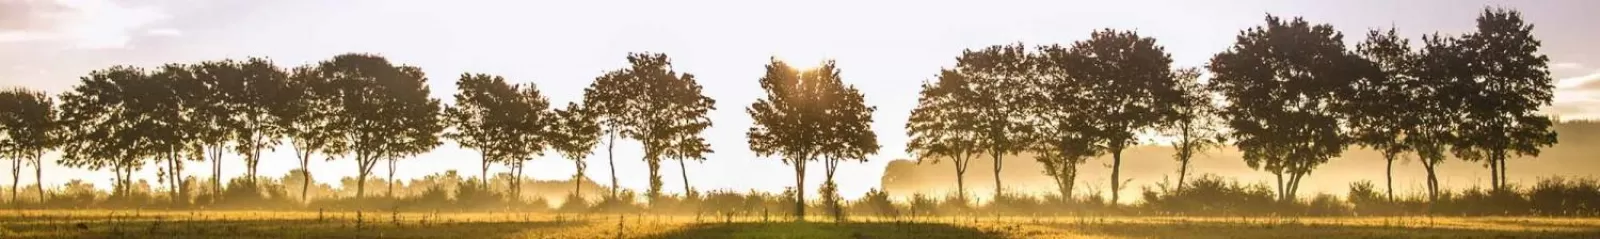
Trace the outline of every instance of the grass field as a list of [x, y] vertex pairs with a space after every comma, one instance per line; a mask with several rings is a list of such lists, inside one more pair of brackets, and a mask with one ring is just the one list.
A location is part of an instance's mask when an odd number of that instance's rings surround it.
[[631, 214], [442, 213], [370, 213], [340, 212], [336, 213], [243, 211], [231, 212], [65, 210], [0, 212], [0, 238], [918, 238], [1206, 238], [1600, 238], [1600, 219], [1512, 217], [1341, 217], [1319, 218], [1217, 217], [925, 217], [893, 219], [866, 217], [853, 218], [849, 223], [822, 222], [820, 217], [809, 223], [782, 222], [788, 218], [728, 217], [660, 216]]

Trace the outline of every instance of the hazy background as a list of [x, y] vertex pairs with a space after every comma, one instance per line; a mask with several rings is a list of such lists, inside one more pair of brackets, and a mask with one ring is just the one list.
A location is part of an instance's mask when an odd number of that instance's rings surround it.
[[[716, 152], [706, 162], [688, 165], [695, 188], [776, 191], [794, 184], [787, 168], [775, 159], [754, 157], [743, 139], [751, 121], [743, 109], [762, 95], [756, 80], [772, 55], [802, 65], [837, 58], [846, 82], [860, 87], [870, 104], [878, 107], [874, 127], [884, 148], [867, 163], [840, 166], [841, 194], [853, 198], [878, 185], [890, 160], [905, 158], [903, 124], [917, 96], [918, 85], [951, 64], [962, 49], [1018, 42], [1029, 44], [1071, 43], [1099, 28], [1135, 29], [1166, 47], [1178, 66], [1201, 66], [1213, 54], [1230, 46], [1239, 30], [1261, 24], [1266, 13], [1305, 17], [1312, 22], [1333, 24], [1352, 45], [1370, 28], [1396, 26], [1404, 37], [1416, 38], [1425, 33], [1457, 34], [1471, 30], [1482, 6], [1504, 6], [1522, 10], [1552, 60], [1551, 70], [1558, 83], [1555, 105], [1546, 110], [1567, 119], [1600, 117], [1600, 40], [1598, 1], [1310, 1], [831, 1], [469, 1], [351, 0], [209, 1], [193, 0], [0, 0], [0, 87], [27, 87], [55, 94], [71, 89], [86, 72], [118, 64], [152, 67], [164, 63], [264, 56], [286, 68], [319, 61], [340, 53], [373, 51], [396, 62], [420, 66], [429, 75], [433, 96], [451, 104], [455, 81], [462, 72], [497, 74], [516, 82], [535, 82], [555, 103], [577, 100], [583, 88], [604, 71], [625, 67], [625, 54], [634, 50], [669, 53], [677, 70], [695, 74], [719, 108], [710, 114], [716, 126], [704, 133]], [[1562, 153], [1595, 145], [1559, 128], [1562, 142], [1543, 159], [1509, 161], [1511, 179], [1525, 181], [1541, 175], [1594, 176], [1594, 154]], [[1373, 153], [1354, 151], [1310, 174], [1305, 193], [1329, 190], [1342, 193], [1344, 184], [1359, 178], [1381, 181], [1382, 165]], [[451, 169], [475, 173], [479, 154], [447, 142], [435, 151], [402, 161], [396, 177], [409, 178]], [[1124, 169], [1138, 186], [1153, 182], [1176, 169], [1164, 147], [1131, 149]], [[1224, 174], [1252, 182], [1270, 174], [1247, 170], [1232, 152], [1217, 152], [1197, 160], [1195, 172]], [[646, 188], [647, 182], [638, 144], [630, 141], [617, 145], [618, 172], [624, 188]], [[47, 164], [44, 184], [54, 186], [79, 177], [109, 188], [110, 173], [64, 168]], [[530, 163], [528, 175], [540, 179], [568, 178], [573, 172], [572, 162], [550, 155]], [[1480, 183], [1481, 167], [1452, 161], [1442, 170], [1447, 187]], [[311, 170], [318, 182], [332, 182], [355, 173], [355, 162], [344, 160], [313, 163]], [[297, 167], [287, 146], [267, 154], [259, 173], [277, 176]], [[1015, 163], [1005, 171], [1018, 177], [1009, 186], [1048, 189], [1049, 181], [1023, 183], [1022, 178], [1043, 179], [1038, 170]], [[1397, 164], [1397, 188], [1419, 188], [1420, 164]], [[1085, 164], [1080, 188], [1105, 188], [1103, 162]], [[590, 159], [590, 177], [609, 184], [603, 149]], [[974, 193], [991, 184], [986, 161], [972, 165]], [[224, 163], [226, 177], [242, 175], [244, 165], [237, 155], [228, 155]], [[926, 166], [945, 177], [953, 173], [948, 164]], [[666, 180], [664, 187], [669, 193], [681, 192], [681, 181]], [[185, 174], [207, 177], [207, 167], [189, 167]], [[815, 169], [808, 178], [811, 185], [821, 183], [821, 169]], [[674, 162], [661, 169], [669, 176], [680, 171]], [[148, 169], [139, 178], [154, 179], [154, 169]]]

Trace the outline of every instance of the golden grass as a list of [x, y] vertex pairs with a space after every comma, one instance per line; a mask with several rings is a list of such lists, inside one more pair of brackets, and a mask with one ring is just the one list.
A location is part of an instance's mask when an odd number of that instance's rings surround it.
[[833, 223], [816, 216], [808, 223], [787, 222], [787, 217], [760, 217], [674, 216], [639, 214], [470, 213], [408, 213], [354, 212], [188, 211], [81, 210], [25, 210], [0, 212], [0, 238], [918, 238], [1337, 238], [1488, 238], [1511, 237], [1562, 238], [1600, 238], [1600, 218], [1478, 217], [1111, 217], [1085, 216], [1035, 217], [853, 217], [850, 223]]

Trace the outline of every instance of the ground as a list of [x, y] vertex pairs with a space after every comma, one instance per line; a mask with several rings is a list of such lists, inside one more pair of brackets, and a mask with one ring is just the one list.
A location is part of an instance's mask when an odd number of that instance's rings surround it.
[[232, 211], [228, 212], [103, 210], [23, 210], [0, 212], [0, 238], [912, 238], [921, 239], [944, 238], [1600, 238], [1600, 218], [1482, 217], [1350, 217], [1293, 218], [1289, 217], [1107, 217], [1085, 216], [1042, 217], [907, 217], [897, 218], [857, 217], [846, 223], [833, 223], [817, 217], [803, 223], [789, 222], [789, 218], [663, 216], [639, 214], [468, 213], [438, 213], [302, 212]]

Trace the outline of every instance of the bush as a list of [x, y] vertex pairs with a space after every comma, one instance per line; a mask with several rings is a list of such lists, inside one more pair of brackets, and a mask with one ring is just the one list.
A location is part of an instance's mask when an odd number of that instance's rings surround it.
[[891, 200], [886, 192], [875, 189], [871, 189], [862, 198], [854, 203], [852, 207], [853, 213], [875, 215], [883, 217], [899, 217], [902, 209]]

